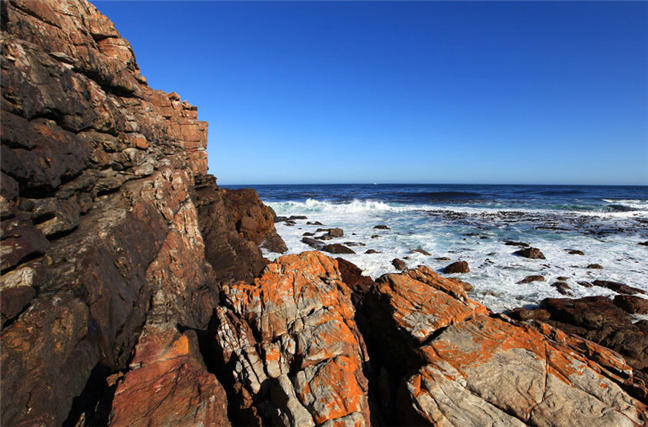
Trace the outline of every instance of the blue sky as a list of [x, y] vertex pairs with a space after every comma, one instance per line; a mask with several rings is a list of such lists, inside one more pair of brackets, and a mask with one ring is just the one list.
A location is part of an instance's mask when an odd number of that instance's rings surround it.
[[367, 2], [92, 1], [133, 45], [139, 66], [153, 88], [174, 92], [198, 107], [199, 119], [209, 121], [209, 165], [220, 184], [335, 183], [648, 184], [648, 2]]

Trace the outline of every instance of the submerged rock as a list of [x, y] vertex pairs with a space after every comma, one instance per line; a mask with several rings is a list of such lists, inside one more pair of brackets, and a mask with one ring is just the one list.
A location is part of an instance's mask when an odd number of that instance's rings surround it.
[[541, 275], [531, 275], [518, 282], [518, 284], [525, 284], [538, 281], [545, 281], [545, 277]]

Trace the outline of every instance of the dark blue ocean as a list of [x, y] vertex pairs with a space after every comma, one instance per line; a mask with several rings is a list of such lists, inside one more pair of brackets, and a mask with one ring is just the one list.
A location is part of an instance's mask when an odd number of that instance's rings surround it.
[[[457, 276], [473, 284], [474, 290], [471, 296], [496, 311], [536, 303], [546, 297], [562, 297], [553, 285], [557, 281], [568, 282], [572, 296], [613, 295], [608, 289], [581, 286], [578, 282], [590, 282], [597, 279], [618, 281], [648, 290], [648, 246], [640, 244], [648, 241], [648, 186], [574, 186], [361, 184], [356, 185], [255, 185], [261, 199], [281, 216], [304, 215], [308, 220], [297, 220], [295, 225], [275, 224], [292, 254], [313, 249], [301, 241], [304, 233], [314, 233], [318, 227], [306, 223], [319, 221], [326, 227], [341, 227], [346, 236], [335, 240], [353, 249], [357, 254], [343, 255], [374, 278], [395, 270], [391, 262], [395, 258], [403, 259], [411, 268], [422, 263], [438, 271], [453, 261], [464, 260], [469, 263], [471, 272]], [[505, 244], [512, 241], [526, 243], [541, 250], [546, 260], [532, 260], [512, 254], [519, 248]], [[517, 283], [529, 275], [544, 275], [545, 281], [526, 284]], [[374, 229], [375, 225], [387, 225], [387, 230]], [[411, 251], [420, 248], [431, 255]], [[590, 268], [594, 263], [604, 268]], [[380, 253], [366, 254], [369, 249]]]

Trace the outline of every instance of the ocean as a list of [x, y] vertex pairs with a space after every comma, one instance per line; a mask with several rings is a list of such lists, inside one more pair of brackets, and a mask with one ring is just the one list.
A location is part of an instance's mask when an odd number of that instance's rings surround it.
[[[410, 267], [425, 265], [441, 273], [443, 268], [454, 261], [467, 261], [471, 272], [451, 275], [474, 285], [470, 296], [497, 312], [517, 307], [537, 305], [545, 297], [564, 297], [552, 284], [566, 282], [572, 297], [615, 294], [603, 287], [586, 287], [579, 283], [597, 280], [609, 280], [648, 290], [648, 246], [640, 244], [648, 241], [648, 186], [437, 185], [364, 185], [256, 185], [260, 198], [280, 216], [306, 216], [308, 220], [296, 220], [294, 226], [280, 221], [275, 226], [289, 248], [291, 254], [314, 249], [301, 241], [304, 233], [314, 233], [319, 228], [343, 228], [344, 236], [326, 242], [345, 244], [357, 254], [339, 255], [359, 266], [365, 274], [375, 279], [383, 274], [397, 271], [391, 261], [399, 257]], [[529, 259], [514, 254], [519, 248], [506, 242], [525, 243], [542, 251], [546, 259]], [[545, 280], [521, 284], [522, 279], [532, 275], [542, 275]], [[272, 259], [279, 255], [265, 252], [265, 256]], [[375, 225], [386, 225], [389, 229], [375, 229]], [[429, 255], [411, 251], [415, 249], [426, 251]], [[307, 225], [307, 222], [319, 222], [324, 225]], [[370, 249], [380, 253], [365, 254]]]

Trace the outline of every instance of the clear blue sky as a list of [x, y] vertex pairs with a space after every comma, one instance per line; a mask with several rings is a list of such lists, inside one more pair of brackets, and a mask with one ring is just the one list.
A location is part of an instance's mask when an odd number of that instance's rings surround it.
[[221, 184], [308, 183], [369, 183], [648, 184], [648, 2], [336, 2], [92, 1], [133, 45], [140, 68], [153, 88], [174, 92], [198, 107], [199, 119], [209, 121], [209, 166]]

